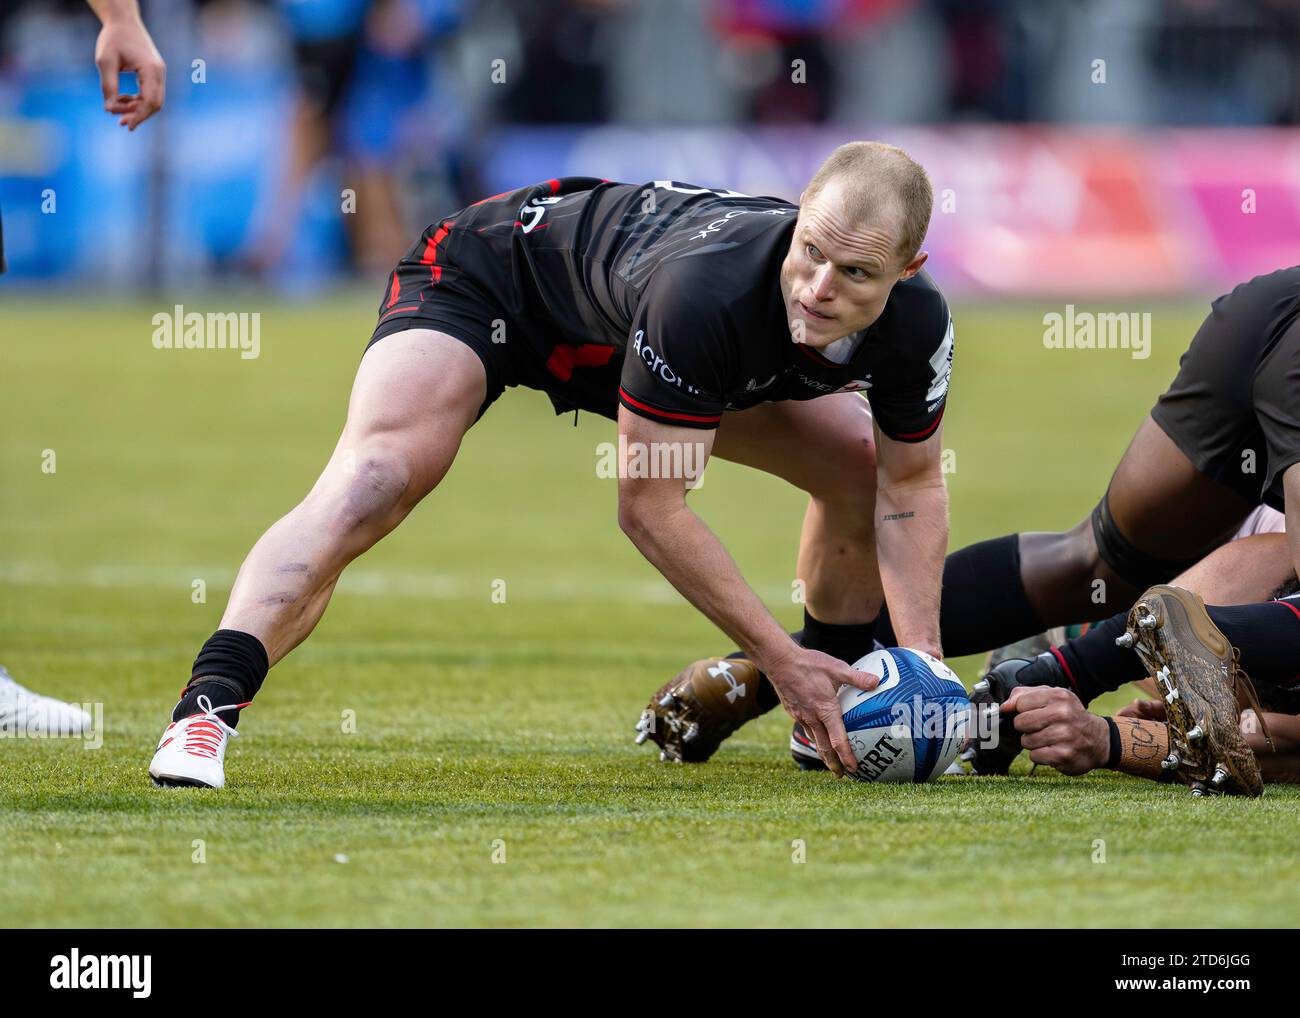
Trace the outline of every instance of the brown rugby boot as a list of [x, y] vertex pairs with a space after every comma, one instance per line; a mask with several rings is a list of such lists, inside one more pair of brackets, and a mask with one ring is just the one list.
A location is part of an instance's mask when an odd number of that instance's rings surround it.
[[742, 657], [709, 658], [694, 662], [654, 694], [636, 726], [638, 744], [650, 739], [661, 748], [661, 760], [696, 763], [708, 760], [726, 738], [748, 721], [764, 713], [757, 704], [760, 673], [754, 662]]
[[1150, 587], [1129, 611], [1126, 632], [1116, 643], [1133, 649], [1140, 657], [1165, 700], [1170, 752], [1163, 765], [1198, 796], [1214, 792], [1252, 796], [1262, 795], [1263, 783], [1255, 757], [1240, 731], [1240, 712], [1248, 706], [1261, 713], [1250, 681], [1238, 666], [1236, 651], [1208, 615], [1201, 597], [1185, 589], [1168, 584]]

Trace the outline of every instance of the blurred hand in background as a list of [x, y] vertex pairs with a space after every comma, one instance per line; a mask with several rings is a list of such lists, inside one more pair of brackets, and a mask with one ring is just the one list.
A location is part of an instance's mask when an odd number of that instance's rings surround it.
[[[89, 4], [103, 25], [97, 40], [94, 62], [99, 72], [106, 112], [120, 116], [119, 124], [132, 131], [161, 108], [164, 102], [166, 66], [142, 21], [137, 0], [89, 0]], [[119, 89], [119, 76], [122, 71], [135, 72], [139, 88], [138, 94], [124, 95]]]

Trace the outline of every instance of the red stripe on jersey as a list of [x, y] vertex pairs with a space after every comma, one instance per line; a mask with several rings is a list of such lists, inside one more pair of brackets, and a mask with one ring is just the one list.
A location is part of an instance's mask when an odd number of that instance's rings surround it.
[[620, 398], [632, 406], [655, 415], [676, 420], [686, 420], [704, 423], [713, 423], [720, 422], [722, 414], [702, 416], [666, 411], [644, 404], [633, 397], [620, 386], [619, 393]]
[[558, 179], [553, 178], [547, 181], [547, 184], [550, 189], [552, 195], [556, 194], [560, 188], [560, 184]]
[[513, 192], [510, 191], [506, 191], [480, 200], [476, 202], [472, 203], [470, 207], [474, 207], [481, 204], [501, 198]]
[[927, 437], [933, 433], [937, 428], [943, 417], [943, 410], [941, 410], [938, 416], [932, 424], [922, 431], [911, 433], [901, 433], [895, 438], [907, 440]]
[[611, 360], [616, 348], [612, 346], [600, 344], [585, 344], [578, 346], [561, 345], [554, 348], [546, 363], [546, 368], [553, 376], [562, 381], [570, 381], [574, 366], [604, 366]]
[[419, 308], [418, 304], [414, 305], [406, 305], [394, 308], [383, 315], [380, 320], [381, 321], [393, 314], [406, 311], [415, 310]]
[[390, 297], [386, 306], [391, 308], [399, 298], [400, 292], [400, 286], [397, 271], [392, 272], [392, 280], [390, 292]]
[[449, 225], [444, 221], [432, 237], [428, 238], [425, 250], [420, 260], [421, 264], [429, 265], [432, 284], [437, 284], [440, 280], [442, 268], [436, 264], [437, 252], [437, 247], [449, 233]]

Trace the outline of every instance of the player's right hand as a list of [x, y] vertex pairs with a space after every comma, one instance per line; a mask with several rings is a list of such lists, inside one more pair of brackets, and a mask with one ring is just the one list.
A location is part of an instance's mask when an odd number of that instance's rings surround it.
[[780, 656], [763, 662], [764, 670], [790, 716], [802, 725], [807, 735], [815, 741], [819, 754], [829, 770], [838, 777], [858, 766], [846, 733], [838, 697], [838, 689], [845, 684], [864, 690], [875, 689], [880, 680], [875, 674], [856, 670], [835, 657], [816, 651], [802, 648], [792, 642], [789, 649]]

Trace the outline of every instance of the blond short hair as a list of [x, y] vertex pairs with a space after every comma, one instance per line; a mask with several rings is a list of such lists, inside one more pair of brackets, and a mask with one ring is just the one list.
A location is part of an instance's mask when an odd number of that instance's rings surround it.
[[882, 212], [897, 218], [900, 230], [898, 252], [904, 264], [910, 263], [919, 252], [929, 226], [933, 203], [933, 189], [926, 171], [901, 148], [876, 141], [855, 141], [841, 145], [826, 159], [805, 188], [804, 198], [811, 201], [831, 179], [842, 179], [846, 213], [852, 223], [877, 222]]

